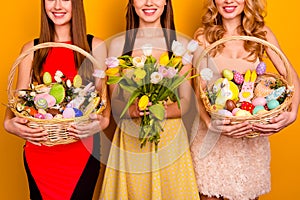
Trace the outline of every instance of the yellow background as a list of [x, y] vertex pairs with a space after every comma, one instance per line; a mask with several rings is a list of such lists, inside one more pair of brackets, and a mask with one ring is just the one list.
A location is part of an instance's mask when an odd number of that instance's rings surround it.
[[[7, 77], [11, 66], [19, 54], [21, 46], [26, 42], [38, 36], [39, 31], [40, 7], [40, 1], [3, 1], [1, 4], [2, 8], [0, 14], [1, 25], [0, 40], [0, 64], [1, 68], [0, 79], [0, 102], [7, 103], [6, 91], [7, 83]], [[269, 194], [262, 196], [261, 200], [291, 200], [299, 198], [299, 192], [300, 166], [299, 162], [300, 138], [299, 134], [300, 120], [298, 119], [295, 123], [287, 128], [279, 134], [274, 135], [270, 138], [272, 151], [271, 163], [272, 183], [272, 190]], [[23, 166], [22, 152], [22, 148], [24, 141], [12, 135], [6, 133], [1, 124], [0, 129], [0, 199], [19, 200], [28, 199], [28, 192], [26, 176]], [[300, 42], [299, 37], [300, 33], [298, 25], [300, 1], [296, 0], [289, 0], [284, 3], [278, 0], [269, 0], [268, 7], [267, 25], [269, 25], [277, 36], [283, 50], [286, 54], [299, 74], [300, 70], [300, 64], [299, 53]], [[88, 28], [88, 32], [93, 34], [103, 39], [108, 39], [112, 36], [124, 30], [125, 26], [124, 22], [125, 8], [126, 0], [85, 0], [85, 8], [87, 16]], [[203, 6], [203, 0], [173, 0], [176, 27], [179, 32], [191, 36], [200, 24], [200, 20], [201, 10]], [[2, 125], [5, 107], [1, 104], [0, 107], [0, 120]]]

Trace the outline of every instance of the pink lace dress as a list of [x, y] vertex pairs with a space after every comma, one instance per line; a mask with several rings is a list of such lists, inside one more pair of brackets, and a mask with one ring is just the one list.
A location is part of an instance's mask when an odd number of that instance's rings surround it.
[[[204, 123], [197, 118], [194, 123], [192, 130], [191, 146], [191, 150], [197, 181], [199, 192], [209, 196], [224, 197], [231, 200], [247, 200], [255, 198], [270, 191], [270, 147], [268, 137], [247, 138], [235, 139], [221, 135], [210, 152], [204, 157], [201, 151], [202, 145], [208, 145], [204, 139], [207, 134], [213, 134], [207, 132], [207, 128]], [[248, 69], [255, 69], [257, 63], [252, 63], [242, 59], [233, 59], [220, 56], [216, 56], [213, 61], [218, 66], [222, 66], [220, 71], [225, 68], [234, 69], [238, 69], [239, 72], [244, 73]]]

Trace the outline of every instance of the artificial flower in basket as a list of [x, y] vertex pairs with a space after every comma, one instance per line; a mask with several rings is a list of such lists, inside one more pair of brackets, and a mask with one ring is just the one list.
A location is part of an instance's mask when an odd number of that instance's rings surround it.
[[[137, 98], [139, 110], [145, 112], [141, 119], [140, 126], [139, 136], [141, 148], [145, 145], [147, 141], [155, 144], [155, 148], [157, 151], [157, 146], [160, 140], [160, 133], [164, 131], [162, 124], [161, 124], [165, 117], [165, 103], [168, 101], [177, 102], [179, 109], [180, 107], [180, 102], [177, 89], [186, 79], [190, 71], [187, 72], [182, 75], [179, 73], [184, 65], [191, 63], [192, 59], [192, 53], [197, 49], [198, 45], [197, 41], [191, 40], [186, 49], [179, 41], [174, 41], [172, 44], [172, 51], [173, 53], [170, 58], [168, 52], [162, 53], [158, 61], [152, 55], [152, 46], [146, 43], [142, 48], [144, 56], [134, 57], [126, 55], [118, 57], [113, 57], [107, 58], [106, 63], [108, 67], [106, 74], [109, 78], [107, 84], [117, 84], [124, 90], [130, 93], [130, 97], [120, 117], [122, 118], [125, 114], [130, 106]], [[194, 77], [189, 77], [190, 79]]]

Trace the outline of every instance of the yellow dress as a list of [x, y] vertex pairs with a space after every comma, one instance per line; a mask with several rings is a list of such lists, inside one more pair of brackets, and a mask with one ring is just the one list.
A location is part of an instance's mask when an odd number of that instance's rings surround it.
[[188, 138], [182, 120], [180, 119], [168, 119], [162, 122], [165, 131], [161, 133], [161, 139], [159, 144], [157, 153], [155, 153], [155, 144], [147, 143], [146, 147], [140, 148], [140, 142], [138, 138], [139, 126], [139, 120], [124, 119], [120, 121], [115, 133], [107, 165], [100, 197], [101, 200], [192, 200], [200, 200], [198, 193], [194, 170], [190, 153]]

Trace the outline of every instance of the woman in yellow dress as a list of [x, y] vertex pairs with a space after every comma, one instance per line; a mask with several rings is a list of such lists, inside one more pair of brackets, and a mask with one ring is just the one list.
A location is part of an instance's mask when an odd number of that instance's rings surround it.
[[[110, 200], [115, 199], [145, 200], [174, 199], [199, 199], [192, 161], [189, 148], [189, 144], [186, 130], [182, 122], [181, 116], [185, 114], [190, 103], [190, 98], [192, 90], [190, 82], [188, 80], [179, 87], [179, 95], [181, 103], [181, 109], [178, 108], [177, 103], [167, 103], [165, 119], [162, 124], [164, 130], [161, 134], [157, 152], [155, 152], [155, 143], [148, 143], [142, 148], [140, 148], [139, 132], [140, 112], [136, 103], [133, 103], [128, 110], [125, 117], [118, 121], [118, 126], [115, 132], [105, 173], [100, 199]], [[109, 51], [109, 57], [117, 57], [121, 55], [141, 56], [142, 52], [141, 47], [145, 44], [151, 44], [153, 49], [151, 55], [158, 59], [163, 52], [170, 52], [173, 40], [177, 40], [183, 44], [187, 44], [187, 40], [176, 35], [175, 30], [171, 0], [129, 0], [127, 8], [127, 32], [113, 39], [110, 44]], [[127, 102], [128, 98], [128, 94], [115, 85], [111, 85], [110, 90], [112, 109], [115, 118], [119, 117]], [[185, 65], [180, 73], [186, 73], [191, 67], [191, 65]]]

